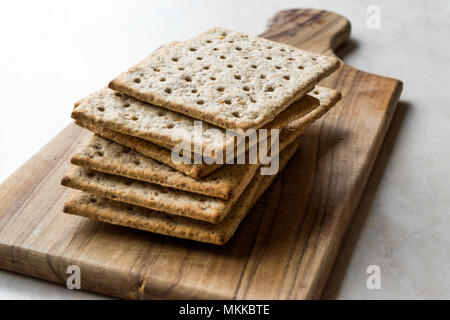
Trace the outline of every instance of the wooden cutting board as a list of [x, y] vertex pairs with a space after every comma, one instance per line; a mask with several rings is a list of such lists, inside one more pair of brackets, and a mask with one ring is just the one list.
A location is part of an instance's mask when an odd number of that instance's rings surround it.
[[[80, 267], [82, 289], [125, 298], [160, 298], [291, 299], [319, 298], [365, 186], [397, 105], [402, 86], [400, 81], [365, 73], [345, 65], [322, 85], [342, 91], [343, 99], [334, 109], [305, 133], [300, 150], [246, 218], [231, 241], [223, 247], [192, 242], [106, 224], [62, 213], [63, 204], [71, 191], [59, 186], [60, 179], [68, 169], [70, 156], [91, 134], [71, 124], [4, 182], [0, 187], [0, 267], [5, 269], [64, 284], [67, 278], [67, 266], [75, 264]], [[351, 24], [342, 16], [325, 11], [307, 10], [291, 10], [278, 13], [269, 23], [263, 37], [316, 52], [329, 54], [349, 38]]]

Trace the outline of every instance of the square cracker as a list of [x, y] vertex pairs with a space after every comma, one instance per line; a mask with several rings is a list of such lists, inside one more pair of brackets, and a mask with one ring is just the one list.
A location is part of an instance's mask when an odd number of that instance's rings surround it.
[[[276, 175], [261, 176], [256, 174], [253, 179], [228, 215], [220, 224], [213, 224], [154, 211], [144, 208], [138, 207], [77, 191], [72, 196], [65, 204], [64, 209], [65, 213], [81, 216], [117, 225], [125, 226], [133, 228], [170, 236], [219, 245], [225, 244], [235, 232], [241, 222], [260, 197], [276, 177]], [[294, 154], [298, 147], [300, 141], [295, 141], [282, 152], [280, 158], [280, 172]]]
[[174, 162], [172, 161], [170, 148], [165, 148], [146, 140], [128, 135], [94, 124], [77, 120], [75, 124], [109, 140], [113, 141], [120, 144], [167, 165], [172, 168], [183, 173], [191, 178], [198, 179], [205, 177], [222, 166], [222, 164], [209, 164], [203, 163], [199, 164], [179, 162]]
[[109, 87], [130, 96], [213, 124], [219, 127], [231, 129], [259, 128], [271, 121], [282, 111], [314, 88], [316, 84], [336, 70], [340, 64], [338, 59], [301, 50], [297, 48], [258, 37], [220, 28], [213, 28], [190, 40], [172, 44], [154, 53], [110, 82]]
[[83, 121], [78, 121], [74, 122], [79, 126], [84, 128], [100, 136], [136, 151], [146, 156], [156, 160], [194, 179], [199, 179], [205, 177], [219, 168], [222, 167], [222, 164], [208, 164], [204, 163], [199, 164], [179, 162], [174, 162], [172, 161], [170, 148], [165, 148], [146, 140], [128, 135], [106, 128], [102, 126]]
[[[74, 154], [71, 160], [73, 164], [94, 170], [110, 174], [122, 176], [133, 179], [156, 184], [167, 187], [213, 197], [217, 197], [227, 200], [233, 198], [233, 194], [240, 194], [252, 178], [259, 166], [255, 164], [234, 164], [226, 165], [205, 178], [198, 180], [192, 178], [174, 170], [169, 166], [154, 160], [160, 160], [152, 154], [150, 158], [138, 152], [133, 151], [119, 144], [95, 135], [79, 150]], [[337, 91], [318, 87], [310, 94], [315, 94], [320, 103], [319, 107], [288, 124], [289, 130], [282, 130], [280, 137], [280, 148], [292, 142], [304, 130], [337, 102], [340, 96]], [[166, 157], [170, 158], [170, 152], [165, 149], [167, 153]], [[156, 146], [156, 150], [162, 147]]]
[[[195, 131], [196, 119], [153, 105], [139, 101], [107, 88], [103, 88], [75, 104], [72, 115], [76, 122], [85, 123], [115, 131], [124, 134], [140, 138], [159, 145], [170, 150], [180, 143], [191, 146], [191, 150], [204, 150], [208, 148], [213, 151], [212, 156], [221, 150], [223, 154], [233, 149], [235, 138], [228, 134], [226, 130], [207, 123], [201, 122], [203, 132], [199, 132], [201, 139], [195, 139]], [[266, 129], [280, 129], [292, 121], [300, 117], [318, 106], [318, 100], [308, 95], [281, 113], [272, 121], [265, 126]]]

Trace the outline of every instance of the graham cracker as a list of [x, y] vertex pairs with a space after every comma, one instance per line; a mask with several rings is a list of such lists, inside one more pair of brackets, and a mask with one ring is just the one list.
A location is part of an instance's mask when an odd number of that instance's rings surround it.
[[[137, 100], [107, 88], [103, 88], [75, 104], [72, 114], [77, 123], [87, 124], [115, 131], [123, 134], [140, 138], [169, 149], [181, 143], [191, 147], [191, 151], [200, 150], [202, 154], [207, 149], [212, 151], [210, 156], [214, 157], [220, 153], [224, 154], [234, 145], [235, 137], [228, 135], [226, 130], [201, 121], [202, 131], [198, 133], [201, 137], [201, 141], [195, 138], [195, 131], [196, 119], [146, 103]], [[271, 122], [267, 124], [266, 129], [280, 129], [292, 121], [300, 117], [318, 106], [318, 100], [308, 95], [281, 113]]]
[[198, 164], [192, 164], [181, 162], [174, 162], [172, 161], [170, 148], [165, 148], [140, 138], [135, 137], [128, 135], [97, 125], [82, 121], [77, 121], [74, 123], [103, 137], [136, 151], [159, 162], [163, 163], [172, 168], [183, 173], [188, 176], [194, 179], [199, 179], [205, 177], [219, 168], [222, 167], [222, 164], [208, 164], [204, 163]]
[[258, 37], [220, 28], [213, 28], [192, 39], [174, 44], [154, 53], [137, 65], [126, 71], [110, 82], [109, 87], [139, 100], [154, 104], [210, 123], [222, 128], [233, 129], [260, 128], [271, 121], [290, 105], [311, 91], [317, 83], [339, 68], [340, 63], [338, 59], [301, 50], [297, 48]]

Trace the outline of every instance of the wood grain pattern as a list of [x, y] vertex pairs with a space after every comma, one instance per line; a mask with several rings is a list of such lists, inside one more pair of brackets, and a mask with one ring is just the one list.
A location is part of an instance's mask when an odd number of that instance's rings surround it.
[[[402, 86], [399, 81], [365, 73], [345, 65], [322, 85], [342, 91], [343, 99], [334, 109], [305, 133], [300, 150], [251, 212], [229, 243], [221, 247], [161, 236], [111, 225], [63, 214], [62, 207], [70, 192], [59, 185], [59, 181], [69, 167], [69, 157], [91, 134], [71, 124], [0, 186], [0, 267], [6, 269], [65, 284], [67, 278], [66, 267], [75, 263], [81, 268], [83, 289], [125, 298], [147, 298], [310, 299], [319, 297], [357, 206], [396, 107]], [[270, 22], [264, 37], [312, 51], [329, 54], [349, 38], [350, 24], [346, 19], [334, 13], [314, 10], [291, 10], [278, 13]]]

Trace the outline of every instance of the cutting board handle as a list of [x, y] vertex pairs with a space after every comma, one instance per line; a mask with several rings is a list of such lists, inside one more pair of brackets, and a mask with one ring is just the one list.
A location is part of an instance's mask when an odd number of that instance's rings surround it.
[[349, 21], [341, 15], [331, 12], [323, 10], [305, 9], [292, 9], [279, 12], [269, 20], [265, 31], [261, 36], [278, 42], [285, 43], [307, 50], [323, 54], [334, 55], [335, 50], [349, 39], [351, 30], [351, 26]]

